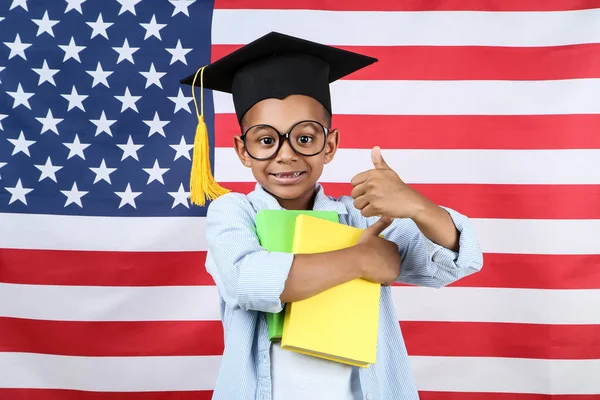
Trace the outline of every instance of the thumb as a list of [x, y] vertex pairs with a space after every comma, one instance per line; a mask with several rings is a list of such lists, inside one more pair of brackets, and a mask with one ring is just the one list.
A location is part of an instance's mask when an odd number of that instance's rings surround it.
[[363, 235], [377, 236], [381, 234], [383, 230], [390, 226], [394, 219], [385, 217], [381, 217], [377, 222], [370, 226], [364, 231]]
[[375, 146], [372, 150], [371, 156], [373, 164], [376, 169], [390, 169], [386, 162], [384, 160], [382, 156], [380, 147], [379, 146]]

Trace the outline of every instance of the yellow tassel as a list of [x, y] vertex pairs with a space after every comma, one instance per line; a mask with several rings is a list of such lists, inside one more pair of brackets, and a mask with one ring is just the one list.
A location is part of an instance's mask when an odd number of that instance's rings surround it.
[[[190, 177], [190, 199], [192, 204], [204, 206], [207, 198], [213, 200], [229, 192], [229, 190], [221, 186], [215, 181], [211, 171], [208, 136], [208, 133], [203, 114], [203, 84], [202, 75], [205, 67], [201, 67], [197, 72], [192, 85], [192, 93], [196, 109], [198, 120], [195, 136]], [[200, 83], [201, 99], [201, 112], [198, 111], [198, 106], [196, 101], [194, 88], [198, 73], [200, 73], [201, 85]]]

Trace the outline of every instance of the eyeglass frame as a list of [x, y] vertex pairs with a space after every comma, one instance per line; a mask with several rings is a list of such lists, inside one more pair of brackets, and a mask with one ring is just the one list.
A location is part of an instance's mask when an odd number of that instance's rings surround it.
[[[240, 137], [249, 156], [254, 159], [260, 161], [265, 161], [274, 158], [279, 152], [285, 141], [287, 141], [293, 151], [298, 154], [307, 157], [315, 156], [323, 152], [326, 146], [328, 133], [332, 132], [330, 128], [326, 127], [318, 121], [314, 120], [302, 120], [293, 124], [286, 133], [282, 133], [272, 126], [267, 124], [258, 124], [251, 126], [244, 131]], [[316, 123], [323, 129], [324, 135], [324, 140], [322, 148], [317, 152], [313, 154], [305, 154], [297, 151], [290, 140], [290, 134], [293, 129], [300, 124], [307, 122]], [[271, 156], [264, 158], [257, 158], [250, 153], [246, 144], [246, 136], [250, 130], [257, 127], [265, 127], [270, 128], [276, 132], [278, 136], [278, 146]]]

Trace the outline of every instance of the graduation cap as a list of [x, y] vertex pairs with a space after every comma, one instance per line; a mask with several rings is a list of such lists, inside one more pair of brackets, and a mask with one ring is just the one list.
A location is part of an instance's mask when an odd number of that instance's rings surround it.
[[[306, 95], [320, 102], [332, 114], [329, 84], [347, 75], [376, 62], [375, 58], [272, 31], [209, 65], [201, 67], [193, 74], [181, 80], [180, 83], [192, 85], [192, 92], [198, 117], [190, 181], [191, 203], [205, 205], [205, 198], [214, 199], [229, 191], [215, 182], [210, 169], [208, 136], [203, 116], [203, 88], [231, 93], [238, 122], [253, 105], [265, 99], [272, 98], [283, 99], [292, 94]], [[200, 87], [202, 112], [198, 113], [198, 108], [194, 92], [194, 86]]]

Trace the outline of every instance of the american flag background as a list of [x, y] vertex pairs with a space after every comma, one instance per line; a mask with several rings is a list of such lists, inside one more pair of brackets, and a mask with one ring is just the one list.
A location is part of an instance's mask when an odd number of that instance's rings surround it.
[[[408, 183], [436, 202], [471, 216], [486, 257], [483, 271], [440, 290], [399, 285], [392, 290], [422, 400], [485, 400], [600, 399], [600, 0], [294, 0], [0, 0], [0, 399], [210, 399], [224, 345], [216, 286], [205, 270], [204, 218], [207, 209], [189, 205], [189, 173], [196, 119], [190, 88], [178, 81], [206, 64], [273, 30], [375, 56], [381, 61], [332, 85], [333, 125], [341, 131], [341, 148], [321, 178], [328, 195], [349, 194], [352, 175], [370, 168], [370, 147], [380, 145], [386, 162]], [[230, 95], [207, 92], [204, 106], [217, 180], [232, 190], [246, 193], [254, 189], [251, 173], [240, 164], [232, 148], [232, 136], [239, 132]]]

